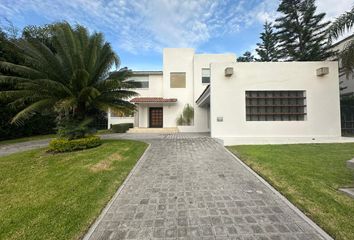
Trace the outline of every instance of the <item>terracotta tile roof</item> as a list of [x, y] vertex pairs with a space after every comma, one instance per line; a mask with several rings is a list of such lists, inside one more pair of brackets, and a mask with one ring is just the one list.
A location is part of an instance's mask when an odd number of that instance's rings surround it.
[[130, 100], [130, 102], [135, 103], [170, 103], [177, 102], [177, 99], [175, 98], [171, 98], [153, 97], [137, 97], [139, 98], [134, 98]]

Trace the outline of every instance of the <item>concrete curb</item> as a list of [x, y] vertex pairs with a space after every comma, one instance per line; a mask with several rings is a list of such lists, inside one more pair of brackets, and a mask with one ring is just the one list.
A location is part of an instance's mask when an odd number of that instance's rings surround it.
[[312, 227], [326, 240], [333, 240], [333, 238], [329, 235], [321, 228], [294, 205], [286, 198], [272, 186], [254, 171], [249, 167], [235, 155], [225, 147], [224, 148], [234, 159], [236, 161], [242, 165], [245, 168], [253, 175], [259, 180], [267, 187], [277, 196], [296, 213], [306, 222]]
[[101, 212], [99, 216], [95, 221], [90, 227], [86, 234], [81, 239], [85, 240], [89, 240], [99, 224], [107, 213], [113, 203], [119, 196], [126, 184], [132, 176], [141, 165], [144, 161], [146, 159], [146, 155], [150, 149], [152, 144], [148, 143], [148, 147], [147, 148], [136, 164], [130, 172], [122, 184], [118, 189], [111, 199], [107, 204], [103, 210]]

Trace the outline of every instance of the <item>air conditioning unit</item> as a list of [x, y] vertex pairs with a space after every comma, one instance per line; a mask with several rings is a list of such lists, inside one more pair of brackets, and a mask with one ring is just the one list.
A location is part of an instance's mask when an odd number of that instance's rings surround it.
[[227, 67], [225, 70], [225, 76], [228, 77], [232, 76], [233, 74], [233, 68], [231, 67]]
[[316, 71], [317, 76], [323, 76], [329, 74], [329, 68], [327, 67], [321, 67], [323, 68], [318, 68]]

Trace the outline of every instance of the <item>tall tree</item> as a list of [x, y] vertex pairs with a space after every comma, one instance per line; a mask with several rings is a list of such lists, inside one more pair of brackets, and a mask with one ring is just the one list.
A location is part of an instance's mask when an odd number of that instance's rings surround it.
[[255, 59], [251, 52], [247, 51], [243, 54], [243, 55], [237, 58], [237, 62], [253, 62]]
[[88, 126], [89, 113], [93, 108], [105, 111], [109, 108], [118, 112], [130, 111], [135, 108], [127, 99], [137, 94], [129, 89], [130, 85], [123, 82], [130, 74], [127, 68], [110, 75], [111, 66], [119, 66], [119, 58], [113, 51], [109, 43], [105, 42], [102, 33], [89, 34], [86, 28], [78, 25], [74, 29], [67, 23], [63, 23], [56, 26], [53, 35], [53, 45], [56, 51], [53, 51], [40, 41], [35, 39], [22, 40], [12, 46], [17, 49], [20, 57], [25, 60], [22, 64], [17, 64], [6, 61], [0, 61], [0, 68], [8, 73], [0, 76], [0, 82], [14, 85], [14, 90], [6, 90], [0, 89], [0, 100], [5, 100], [14, 105], [22, 108], [11, 121], [15, 123], [21, 123], [37, 113], [41, 113], [51, 110], [56, 112], [58, 117], [58, 126], [70, 132], [70, 136], [81, 137], [86, 133], [83, 129]]
[[317, 61], [324, 60], [331, 56], [330, 45], [327, 36], [327, 29], [330, 22], [324, 21], [325, 13], [316, 14], [316, 9], [315, 0], [282, 0], [278, 8], [278, 12], [282, 14], [281, 18], [276, 19], [275, 27], [277, 28], [283, 59], [291, 61]]
[[[343, 14], [336, 19], [332, 24], [329, 29], [329, 33], [330, 41], [336, 39], [342, 35], [347, 31], [350, 31], [354, 26], [354, 6], [351, 10]], [[345, 46], [343, 50], [339, 53], [339, 59], [341, 59], [341, 73], [347, 74], [347, 78], [349, 74], [354, 72], [354, 40], [350, 40]]]
[[273, 28], [271, 23], [267, 22], [264, 25], [264, 30], [261, 34], [260, 38], [262, 41], [261, 43], [257, 43], [257, 47], [256, 51], [260, 58], [256, 61], [269, 62], [278, 61], [280, 57], [280, 53], [278, 45], [279, 43], [277, 34], [273, 31]]

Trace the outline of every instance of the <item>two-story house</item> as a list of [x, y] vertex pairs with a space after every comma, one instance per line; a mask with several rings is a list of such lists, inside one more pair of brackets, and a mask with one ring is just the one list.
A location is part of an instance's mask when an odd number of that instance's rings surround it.
[[[141, 95], [130, 100], [137, 105], [137, 110], [134, 116], [121, 117], [108, 113], [109, 125], [125, 122], [133, 123], [136, 130], [163, 129], [174, 132], [210, 132], [211, 136], [221, 140], [224, 144], [277, 142], [310, 142], [319, 139], [336, 139], [341, 136], [338, 70], [338, 62], [267, 62], [237, 63], [235, 54], [196, 54], [193, 49], [178, 49], [171, 48], [163, 50], [163, 71], [135, 71], [133, 77], [127, 80], [138, 82], [139, 88], [135, 90]], [[178, 121], [187, 105], [191, 106], [194, 113], [193, 121], [188, 124], [182, 124]]]

